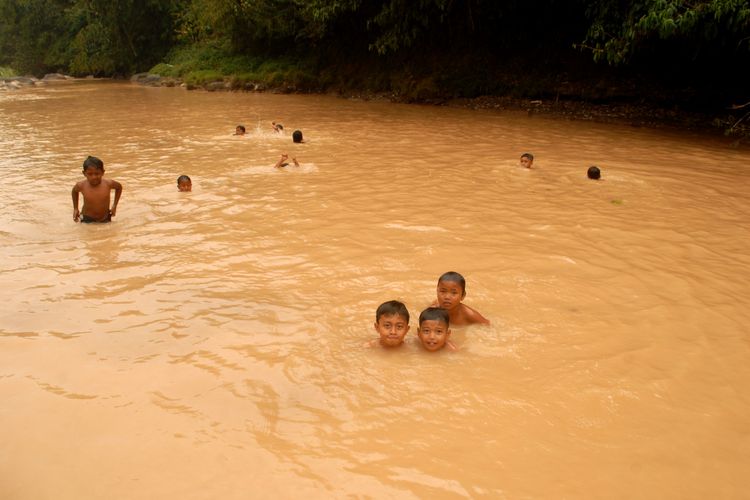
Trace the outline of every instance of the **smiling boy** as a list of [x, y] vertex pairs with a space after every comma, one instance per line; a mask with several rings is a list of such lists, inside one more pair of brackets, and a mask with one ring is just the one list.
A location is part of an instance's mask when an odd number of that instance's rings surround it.
[[[122, 185], [117, 181], [103, 178], [104, 172], [104, 166], [102, 161], [96, 157], [88, 156], [83, 163], [83, 175], [87, 178], [75, 184], [72, 190], [73, 212], [73, 221], [86, 223], [99, 222], [110, 222], [112, 217], [116, 216], [116, 210], [122, 191]], [[110, 209], [110, 191], [115, 189], [115, 198]], [[79, 212], [79, 192], [83, 197], [83, 209]]]
[[418, 336], [424, 349], [430, 352], [435, 352], [447, 346], [452, 350], [456, 350], [456, 347], [449, 340], [451, 332], [449, 315], [446, 310], [436, 307], [430, 307], [421, 312], [419, 319]]
[[401, 302], [394, 300], [383, 303], [376, 309], [376, 320], [374, 324], [374, 328], [379, 335], [379, 342], [381, 346], [390, 348], [400, 346], [409, 330], [409, 313], [405, 305]]

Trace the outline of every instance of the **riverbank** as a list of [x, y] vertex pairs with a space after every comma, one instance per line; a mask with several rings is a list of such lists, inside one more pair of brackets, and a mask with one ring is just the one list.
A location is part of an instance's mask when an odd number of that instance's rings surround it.
[[[746, 108], [726, 109], [724, 113], [686, 110], [677, 105], [660, 106], [652, 100], [638, 99], [630, 92], [622, 92], [623, 85], [608, 87], [603, 82], [598, 83], [596, 96], [589, 85], [567, 83], [562, 93], [558, 87], [555, 97], [550, 97], [551, 91], [542, 92], [543, 98], [520, 97], [508, 95], [484, 95], [476, 97], [453, 97], [434, 90], [422, 95], [411, 92], [360, 90], [338, 86], [304, 85], [277, 76], [271, 79], [224, 76], [217, 73], [205, 74], [202, 80], [191, 79], [187, 81], [182, 78], [151, 73], [139, 73], [131, 77], [129, 81], [139, 85], [165, 87], [180, 87], [187, 90], [241, 92], [303, 93], [336, 95], [343, 98], [366, 100], [382, 100], [391, 102], [502, 111], [509, 110], [561, 119], [624, 124], [636, 127], [661, 128], [674, 128], [686, 130], [697, 130], [707, 133], [726, 136], [736, 146], [750, 143], [750, 110]], [[72, 76], [56, 73], [46, 75], [42, 78], [16, 76], [0, 78], [0, 90], [15, 90], [32, 85], [44, 85], [54, 81], [73, 80]]]
[[686, 110], [676, 106], [659, 106], [644, 100], [640, 102], [631, 97], [629, 103], [622, 100], [601, 98], [596, 101], [572, 98], [571, 94], [584, 94], [587, 90], [568, 85], [568, 93], [550, 98], [538, 99], [508, 96], [486, 95], [471, 98], [434, 94], [423, 98], [392, 92], [360, 91], [338, 88], [318, 89], [302, 88], [289, 82], [273, 85], [263, 81], [247, 81], [231, 77], [217, 78], [198, 83], [151, 73], [141, 73], [130, 78], [133, 83], [148, 86], [181, 87], [189, 90], [245, 92], [296, 93], [313, 93], [335, 95], [344, 98], [366, 100], [381, 100], [390, 102], [455, 107], [482, 110], [504, 110], [523, 111], [531, 115], [539, 115], [562, 119], [624, 124], [636, 127], [661, 128], [676, 128], [725, 135], [736, 145], [749, 142], [750, 134], [747, 117], [741, 110], [728, 110], [722, 114]]
[[749, 109], [729, 109], [735, 102], [732, 93], [716, 91], [713, 86], [699, 79], [687, 80], [684, 75], [641, 69], [614, 67], [595, 63], [589, 54], [569, 50], [543, 51], [532, 48], [501, 53], [483, 52], [479, 49], [417, 54], [413, 52], [389, 56], [361, 55], [353, 58], [342, 52], [264, 57], [234, 53], [221, 44], [194, 44], [173, 51], [164, 62], [156, 65], [146, 74], [134, 75], [133, 82], [149, 85], [174, 86], [211, 91], [235, 91], [331, 94], [348, 98], [388, 100], [392, 102], [462, 107], [474, 109], [517, 110], [567, 119], [623, 123], [639, 127], [674, 127], [729, 135], [735, 140], [747, 140], [750, 136], [745, 114]]

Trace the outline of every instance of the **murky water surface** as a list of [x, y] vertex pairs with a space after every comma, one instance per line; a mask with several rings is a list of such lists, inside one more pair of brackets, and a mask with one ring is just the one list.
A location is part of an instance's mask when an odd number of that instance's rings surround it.
[[[194, 92], [92, 81], [64, 83], [0, 94], [0, 430], [0, 498], [11, 499], [150, 498], [661, 498], [746, 498], [750, 450], [750, 253], [750, 152], [729, 147], [722, 138], [468, 110], [361, 102], [326, 97]], [[481, 311], [493, 324], [453, 330], [458, 352], [425, 353], [415, 344], [416, 315], [434, 299], [437, 276], [452, 269], [467, 277], [466, 303]], [[117, 216], [111, 225], [74, 224], [70, 191], [88, 154], [102, 157], [108, 175], [125, 185]], [[393, 298], [404, 300], [414, 317], [406, 345], [394, 351], [362, 347], [372, 338], [376, 305]], [[282, 152], [296, 157], [302, 166], [281, 171], [272, 167]], [[537, 155], [533, 171], [516, 166], [524, 150]], [[177, 193], [176, 177], [190, 174], [194, 192]], [[604, 181], [586, 180], [586, 167], [600, 165]], [[294, 145], [291, 130], [302, 129], [307, 143]], [[284, 136], [271, 131], [274, 119], [286, 125]], [[231, 136], [239, 123], [248, 127], [246, 137]]]

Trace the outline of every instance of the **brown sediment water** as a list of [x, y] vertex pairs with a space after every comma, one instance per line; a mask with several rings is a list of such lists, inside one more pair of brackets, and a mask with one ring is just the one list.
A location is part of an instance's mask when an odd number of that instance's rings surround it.
[[[321, 96], [191, 92], [88, 80], [0, 93], [0, 485], [0, 498], [429, 498], [740, 498], [746, 496], [750, 451], [750, 254], [750, 153], [716, 138], [689, 133], [547, 119], [525, 115], [354, 101]], [[467, 302], [493, 323], [453, 330], [458, 352], [425, 353], [415, 344], [416, 316], [434, 299], [437, 276], [452, 269], [467, 277]], [[74, 224], [70, 193], [87, 155], [97, 155], [125, 189], [113, 224]], [[368, 349], [377, 305], [392, 298], [404, 300], [413, 316], [406, 345], [396, 350]], [[301, 167], [272, 168], [282, 152], [298, 158]], [[537, 156], [532, 170], [518, 167], [518, 157], [528, 150]], [[177, 192], [178, 175], [191, 175], [193, 193]], [[587, 180], [586, 169], [595, 164], [601, 168], [603, 181]], [[290, 132], [301, 129], [307, 142], [293, 145]], [[231, 136], [237, 123], [246, 125], [247, 136]], [[271, 121], [283, 122], [285, 134], [274, 134]]]

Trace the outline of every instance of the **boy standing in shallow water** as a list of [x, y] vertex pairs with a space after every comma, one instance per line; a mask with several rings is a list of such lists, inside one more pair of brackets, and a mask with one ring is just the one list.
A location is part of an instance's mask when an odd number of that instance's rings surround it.
[[457, 326], [463, 326], [476, 323], [489, 325], [491, 323], [477, 311], [461, 302], [466, 295], [465, 288], [465, 280], [463, 276], [456, 272], [446, 272], [439, 279], [437, 287], [437, 300], [433, 303], [433, 307], [438, 307], [447, 311], [450, 319], [450, 324]]
[[[104, 172], [103, 162], [96, 157], [88, 156], [83, 164], [83, 174], [87, 178], [75, 184], [72, 190], [73, 212], [73, 221], [86, 223], [97, 222], [110, 222], [112, 217], [116, 215], [116, 210], [122, 191], [122, 185], [116, 181], [103, 178]], [[84, 203], [82, 211], [78, 211], [79, 193], [83, 196]], [[110, 209], [110, 192], [115, 189], [115, 198]]]
[[456, 350], [455, 346], [449, 339], [451, 332], [449, 315], [446, 310], [436, 307], [430, 307], [421, 312], [419, 319], [418, 336], [423, 347], [430, 352], [434, 352], [439, 350], [446, 346], [451, 350]]
[[[409, 313], [405, 305], [401, 302], [394, 300], [383, 303], [376, 309], [376, 321], [373, 326], [380, 336], [379, 341], [380, 345], [384, 347], [395, 347], [400, 346], [409, 330]], [[374, 342], [369, 344], [374, 345]]]

